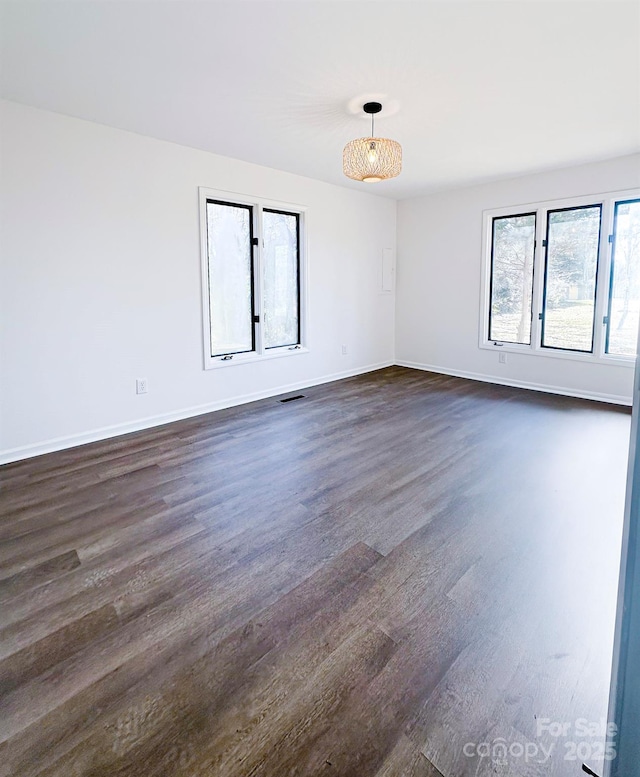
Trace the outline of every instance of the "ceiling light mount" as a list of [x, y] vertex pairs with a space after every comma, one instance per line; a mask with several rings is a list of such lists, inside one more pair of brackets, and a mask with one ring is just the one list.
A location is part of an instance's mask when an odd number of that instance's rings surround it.
[[378, 138], [374, 136], [374, 116], [382, 111], [382, 104], [378, 102], [366, 102], [363, 106], [364, 113], [371, 115], [371, 136], [367, 138], [359, 138], [348, 142], [343, 151], [343, 171], [346, 176], [352, 179], [369, 183], [377, 182], [398, 176], [402, 168], [402, 150], [399, 142], [385, 138]]

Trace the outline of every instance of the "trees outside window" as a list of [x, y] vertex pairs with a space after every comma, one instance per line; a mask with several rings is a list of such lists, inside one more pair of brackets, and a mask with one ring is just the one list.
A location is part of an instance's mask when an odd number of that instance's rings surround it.
[[561, 202], [539, 203], [525, 208], [485, 213], [486, 241], [483, 290], [481, 347], [501, 347], [527, 353], [584, 358], [605, 362], [635, 357], [640, 318], [640, 195], [628, 196], [611, 194], [601, 197]]
[[531, 344], [531, 326], [533, 283], [533, 269], [536, 223], [535, 213], [493, 218], [491, 293], [490, 328], [490, 339], [509, 343]]
[[593, 351], [596, 280], [599, 253], [601, 210], [600, 205], [548, 211], [547, 228], [545, 243], [546, 251], [544, 296], [542, 318], [542, 346], [554, 348], [586, 352]]
[[627, 356], [634, 356], [639, 323], [640, 311], [640, 199], [615, 203], [615, 208], [609, 302], [607, 320], [606, 353]]

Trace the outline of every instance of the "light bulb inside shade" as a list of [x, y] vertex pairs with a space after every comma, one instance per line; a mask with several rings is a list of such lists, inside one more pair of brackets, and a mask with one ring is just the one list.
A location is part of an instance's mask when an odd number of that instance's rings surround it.
[[373, 176], [369, 176], [364, 178], [363, 177], [362, 181], [368, 183], [381, 182], [379, 181], [384, 180], [380, 177]]

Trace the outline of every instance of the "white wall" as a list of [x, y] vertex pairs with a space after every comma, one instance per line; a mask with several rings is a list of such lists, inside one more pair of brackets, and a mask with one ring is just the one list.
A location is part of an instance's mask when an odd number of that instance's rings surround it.
[[[395, 246], [396, 204], [393, 200], [351, 190], [4, 101], [0, 105], [2, 124], [0, 318], [0, 461], [7, 461], [199, 412], [392, 363], [394, 352], [394, 295], [379, 293], [382, 249]], [[207, 371], [203, 370], [198, 205], [198, 186], [250, 194], [308, 206], [309, 264], [309, 354]], [[150, 389], [148, 395], [135, 396], [135, 377], [147, 377]], [[348, 345], [348, 356], [341, 355], [341, 344]]]
[[398, 251], [396, 313], [396, 363], [489, 381], [534, 387], [630, 404], [633, 384], [633, 366], [612, 366], [524, 354], [508, 353], [508, 364], [498, 364], [498, 353], [479, 348], [479, 323], [482, 250], [482, 212], [486, 209], [634, 188], [640, 185], [640, 154], [612, 160], [435, 194], [430, 196], [402, 201], [398, 205]]
[[[640, 155], [436, 194], [398, 203], [398, 273], [396, 297], [380, 293], [381, 250], [396, 246], [396, 203], [389, 199], [328, 184], [0, 100], [2, 136], [0, 222], [0, 463], [390, 364], [397, 363], [482, 379], [628, 402], [632, 393], [633, 369], [509, 353], [507, 365], [498, 364], [498, 354], [478, 348], [483, 209], [631, 188], [640, 185]], [[309, 354], [205, 371], [202, 356], [198, 185], [306, 205], [309, 210]], [[147, 377], [151, 392], [135, 395], [135, 377]], [[341, 344], [348, 344], [348, 356], [341, 355]]]

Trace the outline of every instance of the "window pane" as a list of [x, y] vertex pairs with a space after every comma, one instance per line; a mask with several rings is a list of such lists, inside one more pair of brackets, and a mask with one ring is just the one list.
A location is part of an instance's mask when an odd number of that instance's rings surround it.
[[299, 329], [299, 299], [298, 214], [294, 214], [263, 210], [264, 249], [264, 328], [265, 348], [271, 348], [298, 344], [300, 340]]
[[536, 220], [535, 214], [525, 214], [493, 219], [492, 252], [491, 302], [489, 339], [503, 342], [531, 344], [531, 321], [534, 253]]
[[207, 205], [207, 231], [210, 321], [211, 325], [210, 342], [212, 356], [253, 351], [252, 249], [251, 245], [252, 229], [252, 210], [250, 206], [234, 205], [209, 201]]
[[618, 202], [615, 207], [614, 228], [614, 251], [613, 255], [606, 353], [635, 356], [638, 334], [640, 299], [640, 200], [627, 202]]
[[547, 227], [547, 245], [542, 346], [588, 352], [592, 352], [596, 279], [599, 248], [600, 220], [601, 212], [600, 205], [579, 208], [549, 211]]

